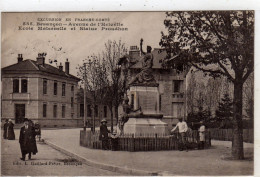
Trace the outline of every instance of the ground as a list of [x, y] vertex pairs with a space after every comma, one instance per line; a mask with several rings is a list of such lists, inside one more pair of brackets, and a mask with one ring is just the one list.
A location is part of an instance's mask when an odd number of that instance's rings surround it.
[[[32, 156], [32, 160], [29, 161], [26, 156], [26, 161], [20, 160], [21, 154], [18, 140], [2, 140], [1, 153], [1, 176], [46, 176], [50, 175], [53, 176], [57, 175], [76, 176], [84, 175], [85, 176], [100, 176], [98, 175], [107, 176], [117, 176], [121, 174], [88, 166], [80, 162], [76, 162], [71, 158], [65, 155], [60, 152], [55, 150], [47, 145], [42, 143], [37, 143], [39, 153], [34, 156]], [[71, 161], [70, 165], [65, 165], [63, 161]], [[16, 137], [20, 136], [19, 135], [18, 131], [14, 131], [16, 132]]]
[[[244, 143], [245, 156], [247, 159], [242, 161], [228, 160], [231, 152], [231, 142], [217, 141], [212, 141], [212, 146], [210, 149], [202, 150], [192, 150], [188, 152], [182, 151], [163, 151], [141, 152], [108, 151], [90, 149], [79, 146], [79, 139], [80, 129], [54, 129], [50, 130], [42, 130], [42, 137], [46, 140], [79, 156], [94, 162], [125, 168], [148, 171], [149, 172], [160, 172], [164, 174], [196, 176], [210, 176], [223, 175], [227, 176], [232, 175], [253, 175], [254, 166], [253, 155], [253, 149], [254, 145], [249, 143]], [[121, 174], [99, 169], [84, 165], [74, 166], [63, 166], [65, 165], [58, 166], [54, 165], [44, 166], [38, 166], [14, 165], [13, 162], [23, 162], [19, 160], [20, 156], [19, 144], [17, 140], [13, 141], [4, 140], [2, 143], [2, 175], [74, 175], [128, 175], [126, 174]], [[38, 144], [39, 153], [35, 156], [34, 155], [32, 161], [39, 162], [58, 162], [69, 157], [61, 153], [44, 144]], [[16, 131], [16, 136], [20, 136], [17, 130]]]

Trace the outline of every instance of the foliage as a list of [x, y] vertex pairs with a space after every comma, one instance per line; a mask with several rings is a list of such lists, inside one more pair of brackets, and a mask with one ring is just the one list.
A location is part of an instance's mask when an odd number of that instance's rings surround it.
[[[100, 56], [93, 55], [88, 57], [88, 59], [83, 60], [83, 64], [77, 66], [78, 71], [77, 75], [81, 80], [84, 85], [87, 94], [86, 98], [90, 99], [91, 103], [92, 112], [94, 112], [94, 108], [97, 102], [101, 102], [104, 98], [105, 94], [102, 89], [106, 86], [107, 80], [107, 74], [105, 65], [103, 59], [100, 58]], [[92, 114], [93, 127], [94, 127], [93, 131], [95, 131], [95, 116], [96, 115]]]
[[224, 94], [224, 96], [219, 104], [218, 109], [216, 111], [216, 120], [219, 121], [231, 120], [233, 116], [233, 102], [230, 98], [228, 94]]
[[244, 83], [253, 71], [254, 63], [254, 11], [188, 11], [180, 12], [167, 12], [164, 24], [168, 30], [168, 34], [162, 33], [162, 37], [160, 42], [160, 46], [164, 47], [168, 54], [163, 63], [165, 65], [173, 66], [180, 63], [187, 66], [192, 66], [215, 78], [215, 77], [224, 76], [228, 78], [228, 80], [234, 84], [234, 103], [233, 108], [235, 113], [232, 121], [234, 129], [232, 149], [232, 155], [237, 159], [244, 159], [243, 146], [243, 137], [242, 133], [243, 129], [242, 114], [242, 92]]
[[112, 109], [114, 106], [115, 110], [115, 115], [117, 122], [118, 120], [118, 107], [119, 105], [122, 101], [123, 95], [125, 91], [123, 80], [119, 77], [121, 76], [119, 65], [117, 65], [118, 59], [124, 55], [127, 51], [125, 45], [120, 39], [117, 43], [117, 41], [113, 41], [109, 40], [108, 41], [105, 45], [105, 50], [103, 51], [104, 61], [106, 67], [107, 75], [107, 81], [108, 81], [106, 89], [107, 93], [105, 100], [110, 110], [111, 114], [111, 120], [113, 117], [113, 113]]
[[[119, 40], [118, 42], [109, 40], [105, 45], [105, 49], [101, 53], [103, 54], [89, 56], [87, 59], [83, 60], [83, 64], [77, 67], [78, 71], [78, 77], [81, 78], [82, 83], [86, 88], [87, 92], [87, 96], [88, 101], [90, 101], [92, 105], [92, 109], [98, 103], [108, 105], [111, 113], [111, 119], [113, 119], [113, 112], [112, 108], [115, 107], [116, 118], [118, 118], [117, 110], [120, 103], [122, 99], [122, 96], [124, 92], [124, 85], [120, 77], [120, 69], [117, 64], [118, 60], [121, 56], [125, 54], [126, 50], [125, 44]], [[84, 98], [83, 93], [79, 93], [78, 96], [82, 102], [82, 97]]]
[[[253, 69], [254, 25], [254, 15], [253, 11], [210, 11], [190, 12], [166, 12], [167, 17], [164, 22], [169, 34], [162, 33], [162, 37], [160, 45], [165, 48], [168, 54], [167, 58], [164, 62], [171, 60], [173, 56], [178, 55], [179, 57], [174, 58], [174, 62], [180, 62], [187, 65], [191, 65], [215, 77], [223, 75], [232, 81], [234, 81], [234, 76], [239, 70], [242, 75], [244, 81], [252, 71]], [[210, 65], [212, 67], [206, 67]]]

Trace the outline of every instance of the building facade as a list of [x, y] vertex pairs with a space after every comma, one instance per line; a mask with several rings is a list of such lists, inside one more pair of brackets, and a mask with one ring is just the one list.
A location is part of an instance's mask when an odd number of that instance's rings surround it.
[[77, 118], [77, 107], [76, 96], [78, 83], [80, 79], [74, 76], [69, 73], [69, 64], [68, 59], [65, 63], [65, 71], [63, 71], [63, 66], [55, 67], [45, 63], [45, 57], [43, 54], [39, 54], [36, 60], [23, 60], [22, 54], [18, 54], [18, 63], [2, 68], [2, 105], [2, 119], [5, 118], [11, 119], [16, 123], [22, 123], [24, 118], [27, 118], [39, 123], [44, 127], [78, 126], [82, 124], [82, 119]]
[[[113, 115], [113, 121], [115, 126], [116, 121], [115, 114], [115, 109], [113, 106], [111, 111], [108, 105], [105, 105], [99, 102], [98, 101], [94, 107], [93, 107], [91, 103], [91, 96], [88, 92], [86, 98], [87, 99], [86, 112], [86, 125], [87, 127], [91, 127], [93, 124], [93, 118], [94, 116], [96, 126], [100, 126], [100, 123], [102, 119], [106, 119], [109, 126], [111, 123], [111, 118]], [[84, 118], [84, 99], [83, 92], [84, 92], [82, 88], [81, 87], [78, 91], [77, 98], [78, 105], [77, 116], [83, 120]], [[112, 111], [112, 114], [111, 113]]]
[[[159, 85], [159, 94], [160, 92], [159, 101], [159, 108], [161, 112], [164, 115], [163, 118], [164, 121], [171, 125], [176, 123], [178, 118], [182, 118], [186, 119], [186, 75], [189, 69], [183, 69], [180, 73], [180, 69], [173, 68], [167, 68], [163, 67], [162, 62], [166, 55], [166, 51], [158, 48], [156, 48], [152, 51], [153, 59], [153, 74], [156, 81]], [[121, 71], [122, 77], [125, 77], [128, 82], [134, 77], [141, 71], [143, 55], [141, 55], [141, 52], [137, 46], [131, 46], [130, 48], [129, 55], [122, 57], [119, 61], [119, 65], [121, 65]], [[130, 99], [130, 104], [133, 104], [132, 100], [132, 95], [127, 95]]]

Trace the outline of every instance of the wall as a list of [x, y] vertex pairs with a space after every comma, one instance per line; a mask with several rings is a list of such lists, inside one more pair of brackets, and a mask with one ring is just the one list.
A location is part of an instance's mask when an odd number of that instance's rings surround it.
[[[76, 126], [83, 125], [82, 119], [76, 120], [72, 120], [77, 118], [77, 105], [76, 101], [77, 86], [77, 82], [72, 80], [67, 80], [58, 76], [56, 77], [47, 74], [43, 75], [37, 74], [6, 74], [3, 76], [2, 74], [2, 108], [1, 113], [2, 119], [9, 118], [15, 120], [15, 104], [25, 104], [25, 117], [37, 121], [37, 120], [41, 122], [48, 127], [56, 125], [59, 126]], [[27, 78], [28, 82], [27, 93], [13, 93], [13, 78]], [[58, 95], [56, 96], [53, 95], [54, 80], [58, 80]], [[48, 80], [47, 87], [47, 93], [45, 96], [43, 93], [43, 78], [46, 78]], [[47, 103], [47, 114], [46, 118], [43, 118], [43, 103]], [[61, 96], [62, 92], [62, 82], [66, 82], [66, 92], [65, 96]], [[57, 118], [53, 118], [53, 105], [57, 103]], [[61, 108], [63, 104], [66, 105], [66, 110], [65, 118], [62, 118], [62, 110]], [[72, 111], [71, 104], [71, 97], [74, 96], [74, 106]], [[74, 87], [74, 93], [72, 94], [71, 89], [72, 84]], [[73, 111], [74, 113], [73, 119], [70, 115]]]
[[[55, 77], [51, 76], [44, 74], [46, 75], [42, 75], [39, 79], [39, 85], [38, 83], [39, 91], [39, 100], [41, 100], [39, 104], [39, 118], [43, 118], [42, 111], [43, 107], [43, 103], [47, 103], [47, 117], [50, 118], [54, 118], [53, 115], [53, 106], [57, 104], [57, 118], [62, 118], [62, 105], [65, 105], [65, 118], [69, 119], [72, 118], [77, 118], [77, 111], [76, 94], [78, 90], [77, 87], [77, 82], [69, 80], [64, 79], [66, 78], [59, 77]], [[43, 80], [47, 78], [47, 94], [43, 94]], [[62, 83], [66, 83], [65, 92], [65, 96], [62, 96]], [[57, 81], [57, 95], [54, 95], [54, 81]], [[74, 106], [72, 109], [71, 104], [71, 97], [74, 97]], [[74, 92], [71, 92], [71, 86], [74, 86]], [[71, 113], [74, 113], [73, 117], [71, 117]]]
[[[153, 74], [158, 84], [159, 82], [159, 90], [161, 97], [161, 112], [162, 112], [164, 116], [173, 118], [186, 117], [185, 115], [186, 109], [185, 99], [186, 91], [186, 82], [185, 73], [178, 73], [174, 70], [172, 70], [154, 69]], [[182, 81], [180, 89], [180, 92], [175, 94], [173, 91], [173, 80], [178, 80]], [[178, 111], [173, 109], [176, 106], [172, 106], [176, 103], [178, 103], [179, 107], [182, 106], [181, 116], [176, 117], [174, 113]], [[141, 70], [131, 70], [130, 75], [131, 73], [131, 79]], [[173, 95], [180, 95], [180, 93], [184, 93], [182, 98], [173, 97], [175, 96]]]
[[[37, 95], [38, 89], [38, 80], [37, 75], [35, 78], [35, 75], [31, 74], [5, 74], [4, 78], [2, 75], [2, 108], [1, 115], [2, 113], [2, 118], [10, 118], [14, 120], [15, 120], [15, 104], [25, 104], [25, 117], [29, 118], [33, 118], [38, 117], [39, 108], [38, 105], [38, 93]], [[27, 89], [27, 93], [17, 93], [13, 93], [13, 78], [27, 78], [28, 82]], [[19, 92], [21, 92], [21, 86], [20, 87], [20, 88]], [[19, 85], [21, 85], [20, 81]]]

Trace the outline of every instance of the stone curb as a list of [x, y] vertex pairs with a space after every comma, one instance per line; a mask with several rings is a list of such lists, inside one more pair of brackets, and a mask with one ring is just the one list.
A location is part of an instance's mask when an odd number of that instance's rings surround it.
[[119, 173], [126, 174], [134, 176], [175, 176], [166, 171], [162, 172], [152, 172], [141, 170], [127, 168], [116, 166], [110, 165], [92, 161], [80, 156], [80, 155], [73, 153], [58, 146], [47, 140], [42, 139], [42, 142], [63, 153], [78, 160], [87, 165], [93, 167], [101, 169]]

